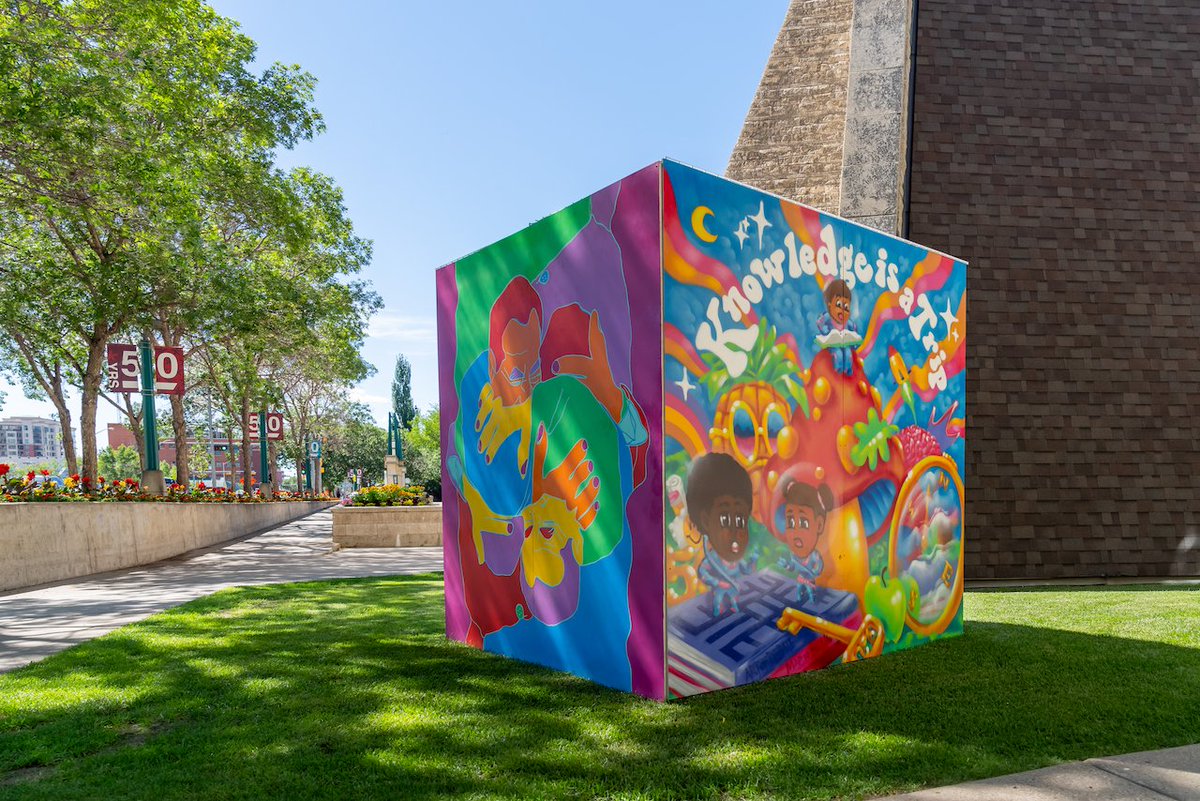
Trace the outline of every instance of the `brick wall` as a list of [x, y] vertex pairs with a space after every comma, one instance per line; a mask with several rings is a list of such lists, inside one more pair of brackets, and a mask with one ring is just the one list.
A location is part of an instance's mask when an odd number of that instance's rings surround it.
[[1200, 5], [1192, 0], [1110, 2], [1085, 0], [919, 0], [909, 236], [969, 260], [970, 319], [968, 393], [968, 576], [975, 578], [1199, 575], [1200, 567], [1200, 210]]
[[852, 0], [794, 0], [790, 6], [726, 172], [727, 177], [819, 208], [836, 210], [839, 206], [849, 58]]

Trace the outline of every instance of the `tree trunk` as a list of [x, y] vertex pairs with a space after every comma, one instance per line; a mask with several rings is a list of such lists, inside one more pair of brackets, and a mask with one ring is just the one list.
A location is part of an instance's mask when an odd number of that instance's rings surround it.
[[176, 482], [186, 488], [189, 482], [190, 468], [189, 464], [190, 454], [183, 400], [182, 396], [176, 395], [169, 395], [176, 450]]
[[83, 379], [80, 422], [81, 430], [81, 445], [83, 461], [81, 475], [94, 482], [97, 477], [96, 419], [100, 388], [106, 357], [105, 347], [107, 338], [98, 330], [94, 330], [89, 340], [88, 357]]
[[71, 414], [65, 403], [60, 406], [58, 402], [54, 402], [59, 416], [64, 454], [68, 475], [74, 475], [78, 473], [78, 463], [71, 422]]
[[305, 491], [305, 468], [308, 461], [307, 452], [305, 446], [306, 432], [301, 431], [299, 437], [299, 444], [297, 448], [298, 457], [296, 462], [297, 468], [297, 491], [301, 492]]
[[268, 441], [268, 459], [270, 482], [270, 489], [272, 493], [278, 492], [280, 488], [278, 464], [278, 447], [275, 441]]
[[[250, 400], [248, 395], [244, 395], [241, 402], [241, 437], [242, 441], [241, 452], [241, 462], [243, 473], [243, 488], [246, 494], [251, 494], [252, 490], [253, 478], [251, 470], [251, 452], [250, 425], [249, 421], [250, 415]], [[259, 432], [261, 437], [263, 432]]]
[[124, 412], [127, 418], [128, 426], [133, 437], [141, 468], [144, 472], [148, 467], [144, 430], [142, 423], [143, 413], [139, 410], [135, 410], [129, 393], [123, 394]]
[[60, 424], [64, 456], [69, 476], [78, 473], [78, 464], [71, 423], [72, 417], [66, 401], [63, 387], [62, 364], [56, 364], [51, 375], [47, 393], [57, 412]]
[[64, 455], [69, 475], [78, 474], [78, 463], [71, 424], [72, 417], [66, 400], [63, 382], [63, 366], [61, 362], [47, 363], [40, 362], [37, 358], [34, 350], [20, 333], [15, 333], [10, 330], [9, 334], [28, 366], [34, 378], [55, 407], [59, 418]]

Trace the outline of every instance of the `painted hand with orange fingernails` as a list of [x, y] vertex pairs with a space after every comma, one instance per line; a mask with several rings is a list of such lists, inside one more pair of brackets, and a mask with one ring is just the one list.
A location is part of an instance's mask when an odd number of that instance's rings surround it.
[[562, 500], [578, 522], [580, 528], [585, 529], [594, 521], [600, 508], [598, 498], [601, 482], [595, 474], [595, 465], [588, 456], [588, 444], [586, 440], [579, 440], [559, 465], [548, 473], [543, 472], [549, 444], [546, 428], [543, 424], [538, 427], [534, 448], [533, 491], [532, 496], [534, 504], [544, 495], [554, 496]]

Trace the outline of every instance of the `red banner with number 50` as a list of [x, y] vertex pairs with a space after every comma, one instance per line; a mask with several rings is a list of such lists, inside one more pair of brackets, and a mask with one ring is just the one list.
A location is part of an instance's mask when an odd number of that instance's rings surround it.
[[[137, 345], [117, 343], [107, 345], [107, 391], [118, 393], [135, 393], [140, 391], [140, 363]], [[156, 394], [184, 395], [183, 347], [153, 346], [153, 355], [155, 378], [155, 390]]]

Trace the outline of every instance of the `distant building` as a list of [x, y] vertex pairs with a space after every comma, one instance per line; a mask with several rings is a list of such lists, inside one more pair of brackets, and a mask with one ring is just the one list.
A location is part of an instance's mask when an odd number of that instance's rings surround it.
[[[189, 436], [186, 444], [189, 448], [199, 443], [210, 449], [212, 468], [204, 471], [191, 470], [191, 480], [205, 482], [214, 486], [231, 488], [240, 485], [242, 474], [238, 461], [241, 450], [240, 440], [230, 440], [225, 431], [214, 429], [211, 440]], [[125, 446], [137, 450], [137, 441], [130, 429], [122, 424], [108, 424], [108, 446], [113, 448]], [[177, 450], [174, 438], [159, 440], [159, 464], [177, 464]], [[257, 483], [259, 462], [256, 443], [251, 450], [251, 470], [252, 482]]]
[[0, 462], [16, 466], [25, 466], [50, 461], [66, 459], [61, 437], [61, 427], [58, 421], [49, 418], [31, 417], [10, 417], [0, 421]]

